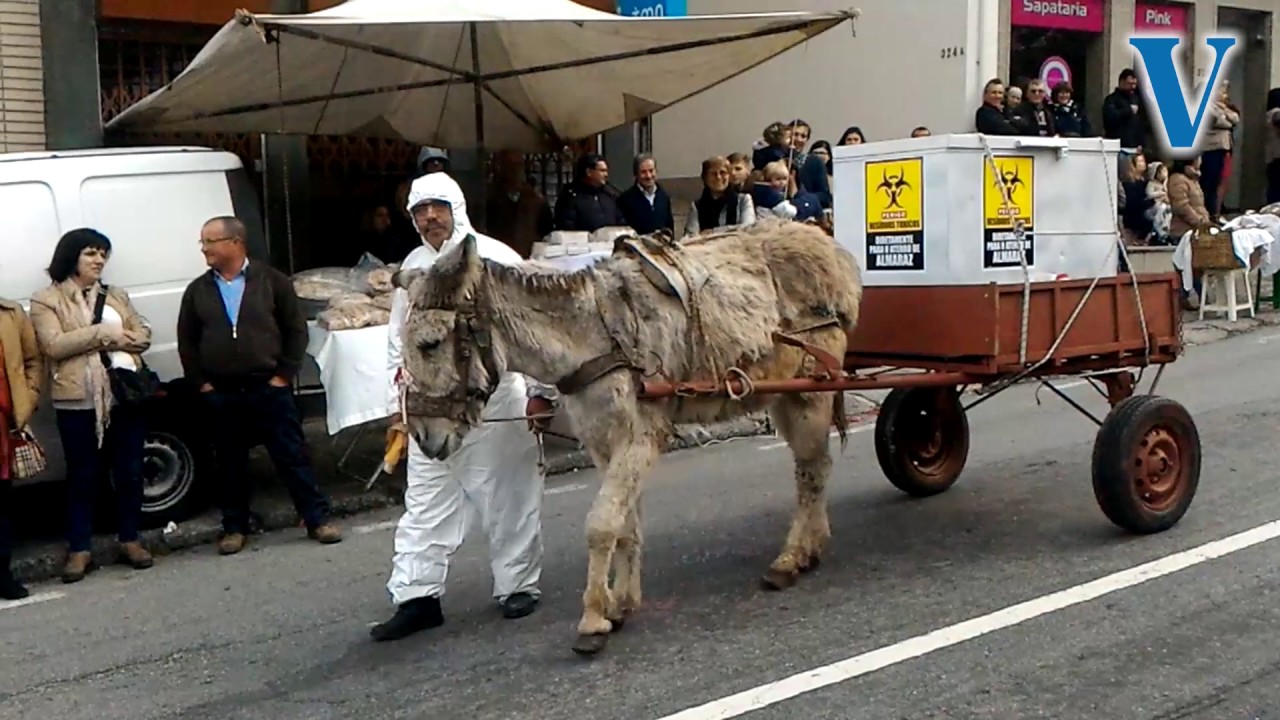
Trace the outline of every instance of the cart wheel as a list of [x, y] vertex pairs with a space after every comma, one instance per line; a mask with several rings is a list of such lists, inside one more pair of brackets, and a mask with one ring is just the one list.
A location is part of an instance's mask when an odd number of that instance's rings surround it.
[[1096, 499], [1107, 518], [1122, 528], [1136, 534], [1149, 534], [1164, 531], [1175, 525], [1188, 510], [1197, 489], [1201, 466], [1201, 444], [1196, 425], [1186, 409], [1174, 400], [1148, 395], [1130, 396], [1115, 406], [1105, 419], [1096, 437], [1092, 465], [1093, 486]]
[[964, 467], [969, 449], [969, 426], [956, 387], [919, 387], [893, 389], [880, 407], [875, 430], [875, 445], [878, 461], [887, 478], [895, 487], [915, 497], [928, 497], [944, 492], [955, 483]]

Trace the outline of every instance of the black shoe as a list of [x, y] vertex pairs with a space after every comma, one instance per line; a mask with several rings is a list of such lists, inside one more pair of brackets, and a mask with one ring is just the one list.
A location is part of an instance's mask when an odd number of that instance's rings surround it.
[[518, 619], [532, 614], [536, 609], [539, 603], [539, 597], [529, 593], [521, 592], [510, 595], [500, 603], [503, 616], [508, 619]]
[[7, 600], [20, 600], [29, 596], [29, 591], [6, 571], [0, 571], [0, 599]]
[[399, 606], [392, 618], [372, 628], [370, 634], [377, 641], [389, 641], [401, 639], [420, 631], [441, 626], [444, 622], [439, 597], [426, 597], [405, 602]]

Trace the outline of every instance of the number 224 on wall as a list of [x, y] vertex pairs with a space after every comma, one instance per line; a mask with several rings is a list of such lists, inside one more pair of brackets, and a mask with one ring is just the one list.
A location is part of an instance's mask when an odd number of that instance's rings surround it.
[[963, 56], [964, 54], [964, 47], [947, 47], [940, 50], [940, 59], [946, 59]]

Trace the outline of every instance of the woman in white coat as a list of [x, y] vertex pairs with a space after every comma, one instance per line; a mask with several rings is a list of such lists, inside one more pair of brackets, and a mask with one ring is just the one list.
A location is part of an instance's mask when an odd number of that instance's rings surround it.
[[[441, 605], [450, 560], [475, 522], [488, 530], [494, 594], [506, 618], [519, 618], [534, 612], [540, 598], [539, 583], [542, 561], [541, 514], [544, 480], [539, 464], [535, 438], [524, 423], [502, 422], [481, 425], [467, 434], [460, 449], [443, 462], [426, 457], [411, 438], [408, 443], [406, 506], [395, 533], [392, 573], [386, 586], [397, 609], [393, 618], [372, 628], [371, 635], [378, 641], [395, 640], [444, 623]], [[461, 188], [443, 171], [420, 177], [412, 183], [407, 204], [424, 243], [403, 261], [402, 269], [428, 269], [448, 249], [473, 234], [481, 257], [506, 264], [519, 264], [523, 259], [507, 245], [471, 229]], [[481, 418], [521, 416], [533, 408], [546, 409], [555, 390], [528, 381], [520, 374], [504, 373]], [[389, 330], [388, 361], [392, 379], [388, 408], [396, 423], [400, 423], [399, 390], [395, 380], [401, 367], [401, 337], [409, 302], [405, 290], [395, 290]]]

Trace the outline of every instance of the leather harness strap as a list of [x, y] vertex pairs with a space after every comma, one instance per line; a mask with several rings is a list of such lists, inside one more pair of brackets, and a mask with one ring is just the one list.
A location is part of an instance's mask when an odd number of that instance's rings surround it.
[[592, 358], [581, 365], [574, 371], [555, 382], [555, 386], [560, 393], [567, 395], [575, 394], [585, 389], [596, 381], [617, 370], [625, 369], [637, 372], [633, 364], [620, 349], [615, 348], [612, 352]]

